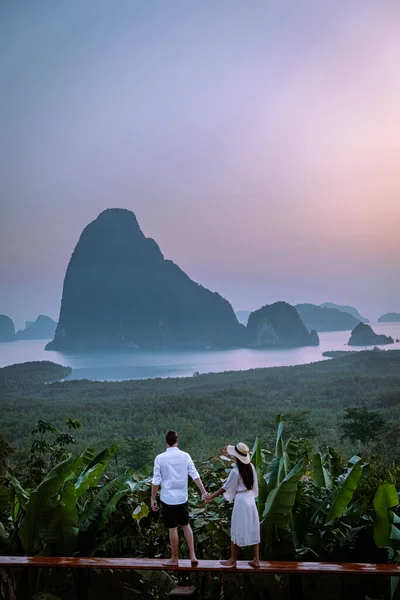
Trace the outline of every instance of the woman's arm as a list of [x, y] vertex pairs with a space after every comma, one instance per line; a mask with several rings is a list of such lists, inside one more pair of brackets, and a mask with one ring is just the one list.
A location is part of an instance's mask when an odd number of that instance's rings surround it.
[[211, 495], [210, 493], [206, 499], [207, 502], [209, 502], [212, 500], [225, 493], [225, 491], [226, 491], [224, 487], [222, 487]]

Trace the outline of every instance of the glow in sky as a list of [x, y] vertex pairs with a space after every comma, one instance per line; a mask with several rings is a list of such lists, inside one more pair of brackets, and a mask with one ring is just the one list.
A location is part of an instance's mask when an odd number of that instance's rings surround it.
[[195, 280], [227, 297], [236, 309], [253, 309], [276, 300], [351, 303], [372, 318], [387, 311], [400, 311], [400, 35], [400, 2], [396, 0], [355, 0], [350, 3], [333, 0], [218, 0], [187, 1], [73, 0], [66, 2], [17, 0], [0, 5], [0, 170], [1, 192], [0, 312], [10, 315], [18, 326], [42, 313], [58, 318], [63, 278], [71, 254], [83, 228], [107, 207], [123, 207], [134, 211], [145, 234], [157, 240], [166, 258], [172, 259]]

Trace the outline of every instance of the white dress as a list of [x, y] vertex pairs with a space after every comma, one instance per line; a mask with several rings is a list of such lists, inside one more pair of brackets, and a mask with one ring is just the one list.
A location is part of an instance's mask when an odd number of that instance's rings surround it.
[[260, 543], [260, 526], [258, 512], [255, 500], [258, 496], [258, 481], [256, 472], [254, 466], [250, 463], [253, 470], [254, 482], [252, 490], [247, 490], [240, 475], [237, 467], [233, 468], [228, 478], [222, 487], [225, 489], [224, 498], [230, 502], [234, 501], [231, 524], [231, 539], [233, 543], [239, 546], [248, 546]]

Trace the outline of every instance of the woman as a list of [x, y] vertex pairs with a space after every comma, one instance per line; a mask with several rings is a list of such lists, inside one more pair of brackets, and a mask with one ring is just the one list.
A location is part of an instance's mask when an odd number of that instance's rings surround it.
[[207, 496], [206, 503], [223, 494], [226, 500], [234, 503], [231, 524], [231, 556], [229, 560], [220, 562], [225, 567], [236, 567], [238, 546], [253, 546], [254, 558], [248, 564], [256, 568], [260, 567], [259, 557], [260, 527], [258, 513], [255, 501], [258, 495], [258, 483], [256, 471], [250, 460], [250, 450], [244, 443], [240, 442], [236, 446], [228, 445], [226, 450], [236, 463], [223, 487], [214, 493]]

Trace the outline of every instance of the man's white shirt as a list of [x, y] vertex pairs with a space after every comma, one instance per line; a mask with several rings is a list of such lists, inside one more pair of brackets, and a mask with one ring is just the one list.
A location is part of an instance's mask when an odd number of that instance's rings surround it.
[[193, 480], [198, 479], [199, 475], [189, 454], [180, 450], [178, 447], [169, 447], [165, 452], [156, 456], [154, 464], [154, 469], [152, 483], [154, 485], [161, 485], [161, 490], [160, 497], [162, 502], [171, 505], [176, 505], [185, 503], [188, 498], [188, 476], [190, 475]]

